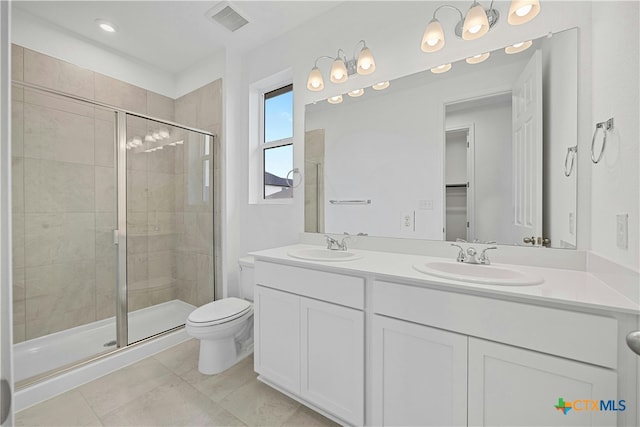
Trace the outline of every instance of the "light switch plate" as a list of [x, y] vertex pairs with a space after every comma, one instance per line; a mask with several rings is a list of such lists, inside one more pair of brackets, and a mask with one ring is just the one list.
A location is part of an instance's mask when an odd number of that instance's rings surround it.
[[626, 250], [628, 249], [628, 214], [617, 214], [616, 217], [616, 244], [618, 248]]

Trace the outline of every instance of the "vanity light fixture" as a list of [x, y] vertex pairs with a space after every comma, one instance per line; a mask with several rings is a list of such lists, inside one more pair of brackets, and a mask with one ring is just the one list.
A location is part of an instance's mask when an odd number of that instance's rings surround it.
[[390, 82], [389, 81], [385, 81], [373, 85], [370, 87], [375, 90], [383, 90], [389, 87], [390, 86]]
[[430, 71], [435, 74], [439, 74], [444, 73], [448, 71], [452, 68], [452, 64], [450, 63], [446, 64], [431, 68]]
[[[483, 36], [495, 26], [499, 19], [500, 14], [497, 10], [493, 8], [493, 0], [491, 2], [489, 9], [485, 9], [481, 4], [474, 0], [474, 1], [465, 15], [461, 10], [454, 6], [445, 4], [438, 7], [434, 11], [433, 16], [426, 28], [422, 38], [421, 47], [422, 51], [429, 53], [438, 51], [445, 45], [445, 37], [442, 25], [436, 16], [439, 11], [444, 8], [452, 9], [458, 12], [460, 18], [455, 27], [454, 32], [457, 37], [466, 40], [474, 40]], [[535, 17], [540, 11], [539, 0], [512, 0], [509, 12], [508, 21], [510, 25], [518, 25], [529, 21]]]
[[353, 90], [349, 92], [348, 93], [349, 96], [354, 97], [359, 97], [363, 95], [364, 93], [364, 89], [360, 88], [360, 89]]
[[514, 44], [505, 48], [505, 53], [508, 54], [514, 54], [519, 53], [527, 49], [532, 46], [532, 40], [528, 40], [528, 41]]
[[510, 7], [508, 15], [508, 23], [512, 25], [519, 25], [528, 22], [537, 16], [540, 11], [540, 7], [539, 0], [513, 0]]
[[478, 64], [485, 61], [485, 60], [489, 58], [490, 54], [490, 52], [485, 52], [487, 53], [480, 54], [467, 58], [466, 57], [466, 62], [473, 65]]
[[338, 104], [342, 102], [343, 100], [343, 99], [342, 95], [337, 95], [335, 96], [330, 97], [326, 100], [331, 104]]
[[114, 33], [118, 30], [116, 30], [116, 26], [114, 25], [110, 22], [103, 19], [96, 19], [95, 21], [98, 26], [104, 31], [110, 33]]
[[[334, 83], [342, 83], [348, 80], [349, 76], [354, 74], [367, 75], [375, 72], [375, 60], [370, 50], [367, 46], [364, 40], [360, 40], [354, 47], [354, 53], [352, 59], [348, 59], [342, 49], [338, 50], [336, 57], [322, 56], [316, 58], [314, 65], [308, 77], [307, 88], [312, 91], [321, 91], [324, 87], [324, 83], [322, 75], [317, 65], [319, 60], [324, 58], [333, 60], [330, 73], [330, 80]], [[356, 59], [356, 51], [362, 45]]]

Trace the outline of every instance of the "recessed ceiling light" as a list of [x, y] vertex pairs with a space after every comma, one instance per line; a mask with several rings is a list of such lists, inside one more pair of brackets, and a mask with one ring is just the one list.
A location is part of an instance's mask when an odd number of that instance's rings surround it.
[[96, 19], [95, 21], [98, 26], [104, 31], [106, 32], [113, 33], [117, 31], [115, 25], [114, 25], [110, 22], [103, 19]]

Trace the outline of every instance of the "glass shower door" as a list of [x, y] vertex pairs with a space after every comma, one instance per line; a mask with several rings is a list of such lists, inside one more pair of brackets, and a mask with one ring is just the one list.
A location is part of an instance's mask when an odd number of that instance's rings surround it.
[[96, 105], [15, 84], [13, 88], [12, 111], [12, 199], [13, 267], [13, 321], [15, 380], [19, 382], [95, 356], [115, 348], [115, 296], [117, 248], [113, 240], [113, 231], [116, 227], [116, 112]]
[[189, 313], [198, 306], [213, 300], [214, 285], [213, 274], [213, 186], [212, 137], [198, 132], [127, 114], [126, 127], [126, 209], [127, 243], [126, 260], [128, 331], [128, 342], [132, 343], [184, 325]]

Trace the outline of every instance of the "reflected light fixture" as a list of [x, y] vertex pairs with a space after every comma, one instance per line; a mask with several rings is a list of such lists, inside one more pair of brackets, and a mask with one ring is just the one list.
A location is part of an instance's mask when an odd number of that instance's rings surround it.
[[[497, 10], [493, 8], [493, 0], [490, 5], [489, 9], [485, 9], [479, 2], [474, 0], [465, 15], [461, 10], [454, 6], [445, 4], [436, 8], [431, 19], [426, 28], [422, 38], [421, 45], [422, 51], [429, 53], [442, 49], [445, 44], [445, 37], [442, 25], [437, 18], [438, 12], [444, 8], [455, 10], [459, 16], [459, 20], [454, 28], [454, 34], [459, 38], [466, 40], [474, 40], [483, 36], [495, 26], [499, 19], [500, 14]], [[539, 0], [512, 0], [509, 11], [508, 22], [512, 25], [518, 25], [529, 21], [535, 17], [540, 11]]]
[[342, 95], [337, 95], [335, 96], [330, 97], [326, 100], [331, 104], [338, 104], [342, 102], [343, 100], [343, 99]]
[[[342, 49], [338, 50], [336, 57], [322, 56], [316, 58], [314, 65], [308, 77], [307, 84], [307, 88], [312, 91], [321, 91], [324, 87], [324, 81], [321, 73], [318, 67], [318, 61], [325, 58], [332, 60], [332, 64], [330, 72], [330, 80], [334, 83], [342, 83], [348, 80], [349, 76], [354, 74], [367, 75], [375, 72], [375, 60], [370, 50], [367, 46], [364, 40], [360, 40], [354, 48], [354, 53], [351, 59], [348, 58]], [[360, 45], [362, 46], [358, 52]]]
[[513, 0], [510, 7], [508, 15], [508, 23], [512, 25], [519, 25], [528, 22], [537, 16], [540, 11], [540, 7], [539, 0]]
[[363, 95], [364, 93], [364, 89], [360, 88], [360, 89], [353, 90], [349, 92], [348, 93], [349, 96], [354, 97], [359, 97]]
[[527, 49], [532, 46], [532, 40], [528, 40], [528, 41], [517, 43], [512, 45], [505, 48], [505, 53], [508, 54], [514, 54], [519, 53], [526, 50]]
[[466, 59], [466, 62], [473, 65], [478, 64], [485, 61], [485, 60], [489, 58], [490, 54], [490, 52], [486, 52], [486, 53], [475, 55]]
[[437, 74], [444, 73], [448, 71], [452, 68], [452, 64], [450, 63], [446, 64], [431, 68], [430, 71], [435, 74]]
[[115, 25], [114, 25], [110, 22], [103, 19], [96, 19], [95, 21], [98, 26], [104, 31], [110, 33], [114, 33], [117, 31]]
[[370, 87], [375, 90], [383, 90], [389, 87], [390, 86], [390, 82], [389, 81], [385, 81], [373, 85]]

